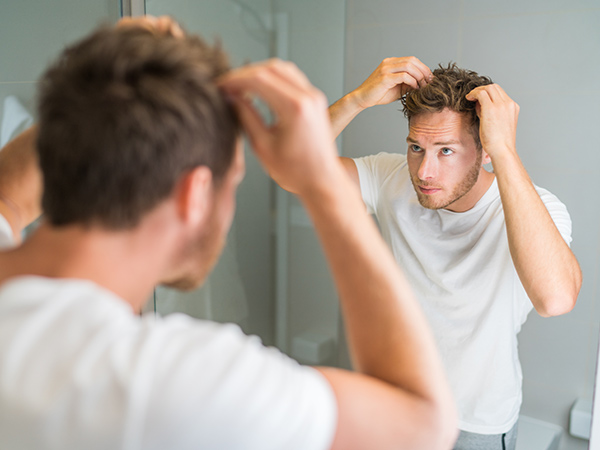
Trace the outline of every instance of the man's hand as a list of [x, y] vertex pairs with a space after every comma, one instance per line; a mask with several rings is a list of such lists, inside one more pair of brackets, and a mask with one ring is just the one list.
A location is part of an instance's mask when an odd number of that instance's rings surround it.
[[140, 27], [145, 28], [155, 33], [166, 35], [170, 35], [179, 38], [184, 36], [184, 33], [178, 23], [168, 16], [155, 17], [150, 15], [144, 15], [146, 16], [132, 17], [124, 17], [117, 22], [116, 27]]
[[[324, 94], [311, 85], [303, 73], [292, 63], [276, 60], [271, 60], [266, 62], [246, 66], [230, 72], [222, 78], [219, 85], [233, 98], [243, 125], [257, 156], [275, 181], [291, 192], [302, 194], [328, 183], [328, 173], [332, 170], [340, 170], [327, 113], [327, 102]], [[270, 126], [266, 124], [252, 104], [251, 99], [258, 97], [269, 106], [275, 117], [275, 122]]]
[[495, 84], [477, 87], [466, 96], [467, 100], [473, 101], [477, 101], [476, 110], [480, 120], [480, 137], [483, 149], [491, 158], [493, 163], [495, 158], [497, 158], [508, 153], [516, 153], [516, 133], [519, 110], [518, 104], [512, 100], [500, 86]]
[[399, 99], [405, 94], [411, 90], [423, 87], [431, 80], [433, 75], [428, 67], [415, 57], [393, 57], [384, 59], [371, 75], [352, 93], [357, 104], [363, 109], [373, 106], [388, 104]]
[[330, 106], [329, 111], [334, 137], [338, 136], [343, 130], [361, 111], [372, 106], [388, 104], [399, 99], [405, 94], [411, 90], [423, 87], [432, 79], [433, 75], [428, 67], [415, 57], [394, 57], [385, 59], [365, 81], [357, 88]]

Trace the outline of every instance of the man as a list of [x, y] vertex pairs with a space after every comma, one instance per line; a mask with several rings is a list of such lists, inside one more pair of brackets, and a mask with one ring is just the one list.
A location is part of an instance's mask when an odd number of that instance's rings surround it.
[[[453, 404], [431, 334], [406, 282], [364, 208], [356, 190], [337, 159], [324, 98], [293, 65], [275, 60], [229, 72], [222, 51], [186, 34], [170, 20], [149, 18], [99, 30], [65, 51], [41, 80], [37, 144], [44, 185], [44, 221], [21, 246], [0, 254], [0, 448], [39, 449], [325, 449], [448, 449], [457, 436]], [[275, 350], [262, 347], [258, 339], [244, 336], [237, 327], [193, 320], [181, 315], [142, 320], [137, 314], [157, 282], [187, 289], [202, 283], [218, 256], [234, 214], [236, 190], [245, 168], [233, 104], [264, 168], [299, 196], [313, 218], [334, 273], [346, 321], [350, 347], [359, 373], [329, 368], [305, 368]], [[269, 104], [278, 121], [267, 127], [249, 100], [257, 96]]]
[[[401, 99], [409, 125], [406, 154], [382, 154], [357, 159], [342, 158], [343, 164], [360, 189], [368, 211], [378, 218], [382, 232], [396, 259], [404, 269], [434, 331], [458, 406], [461, 433], [455, 449], [514, 449], [518, 415], [521, 402], [521, 370], [518, 357], [516, 336], [532, 307], [543, 317], [566, 313], [573, 308], [581, 285], [581, 273], [577, 262], [568, 245], [571, 240], [571, 222], [565, 207], [549, 192], [532, 184], [516, 152], [515, 138], [519, 106], [489, 79], [451, 65], [436, 69], [433, 73], [418, 59], [411, 57], [385, 59], [363, 84], [330, 107], [332, 126], [338, 135], [359, 112], [369, 107]], [[493, 164], [493, 173], [485, 170], [483, 164]]]

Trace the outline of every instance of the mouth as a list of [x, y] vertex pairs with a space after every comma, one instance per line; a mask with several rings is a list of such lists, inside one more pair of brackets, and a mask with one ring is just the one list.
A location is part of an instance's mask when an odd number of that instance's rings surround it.
[[427, 195], [431, 195], [441, 191], [441, 190], [442, 189], [429, 186], [418, 186], [419, 191], [424, 194]]

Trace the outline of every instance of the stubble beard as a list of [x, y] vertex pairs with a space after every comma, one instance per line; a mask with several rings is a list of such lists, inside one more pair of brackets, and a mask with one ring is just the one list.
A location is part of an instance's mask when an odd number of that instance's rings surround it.
[[165, 286], [182, 291], [190, 291], [198, 288], [202, 286], [216, 265], [226, 243], [225, 237], [220, 234], [217, 222], [213, 218], [208, 225], [208, 228], [190, 242], [189, 242], [184, 251], [184, 255], [182, 259], [186, 262], [181, 274], [175, 278], [161, 283]]

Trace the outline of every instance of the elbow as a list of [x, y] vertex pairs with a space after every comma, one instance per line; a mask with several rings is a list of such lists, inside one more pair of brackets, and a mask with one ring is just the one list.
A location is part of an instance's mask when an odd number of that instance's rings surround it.
[[458, 417], [454, 403], [440, 403], [434, 404], [430, 404], [428, 413], [425, 421], [423, 422], [422, 435], [427, 437], [428, 443], [422, 448], [441, 450], [445, 450], [452, 449], [458, 437], [459, 432], [458, 425]]
[[537, 299], [537, 301], [533, 301], [534, 306], [539, 315], [543, 317], [553, 317], [565, 314], [571, 311], [575, 306], [582, 284], [582, 278], [581, 271], [577, 270], [572, 277], [570, 283], [566, 283], [562, 288], [556, 289], [551, 293]]
[[455, 408], [447, 408], [448, 410], [443, 415], [442, 423], [440, 425], [439, 435], [440, 437], [439, 448], [444, 450], [453, 448], [458, 438], [459, 431], [458, 426], [458, 419]]
[[556, 294], [543, 300], [537, 302], [534, 306], [539, 315], [546, 318], [559, 316], [570, 312], [575, 306], [579, 290], [574, 293]]

